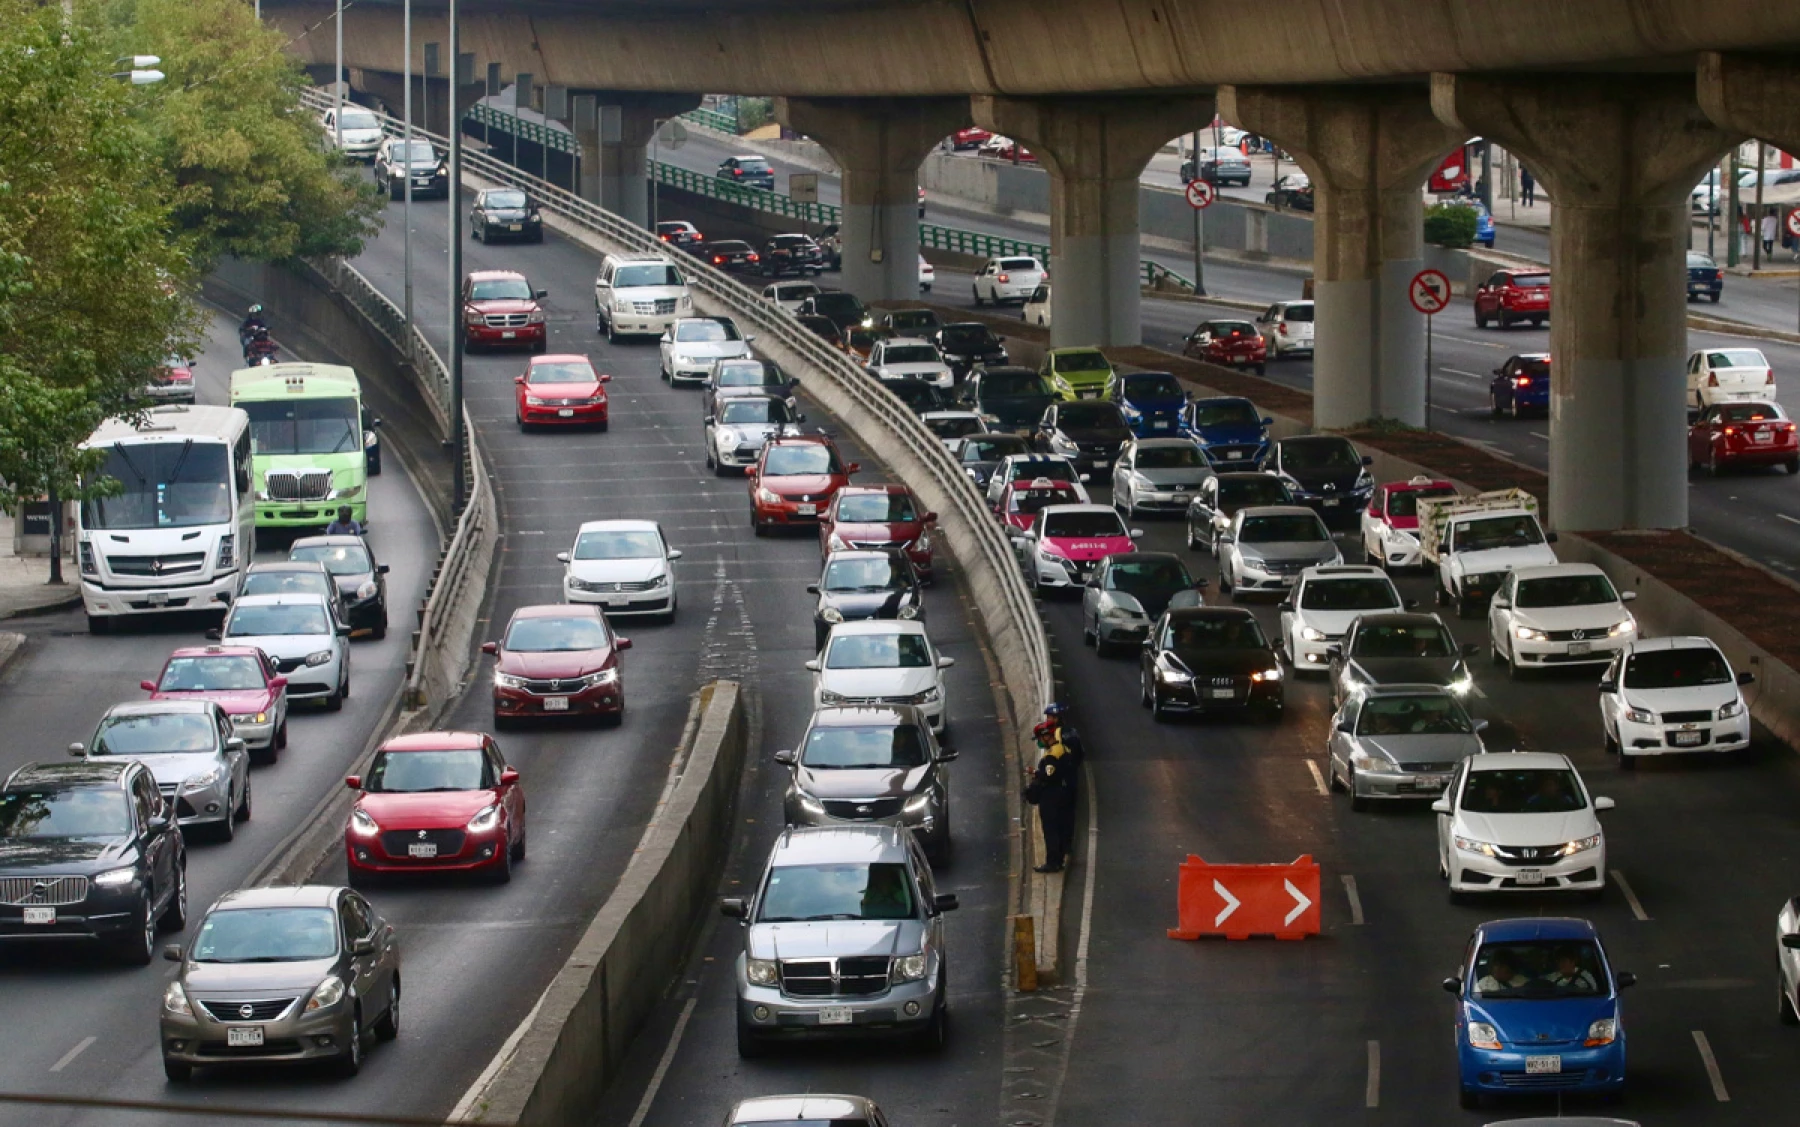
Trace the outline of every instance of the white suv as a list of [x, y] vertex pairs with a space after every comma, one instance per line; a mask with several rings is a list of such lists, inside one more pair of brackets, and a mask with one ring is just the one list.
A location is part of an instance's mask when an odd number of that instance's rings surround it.
[[997, 305], [1009, 302], [1025, 303], [1045, 279], [1045, 269], [1036, 257], [1022, 256], [1009, 256], [988, 260], [973, 280], [973, 302], [978, 307], [991, 303]]
[[900, 619], [870, 619], [834, 624], [819, 658], [806, 660], [805, 667], [814, 674], [814, 707], [873, 705], [914, 705], [936, 734], [947, 735], [947, 708], [943, 669], [954, 665], [954, 658], [939, 653], [931, 642], [921, 621]]
[[954, 386], [953, 375], [936, 346], [923, 339], [900, 337], [875, 342], [866, 369], [879, 380], [899, 382], [919, 381], [947, 391]]
[[608, 255], [603, 261], [594, 284], [597, 329], [611, 341], [622, 335], [660, 336], [678, 318], [691, 315], [693, 310], [692, 296], [681, 269], [669, 259], [653, 255]]

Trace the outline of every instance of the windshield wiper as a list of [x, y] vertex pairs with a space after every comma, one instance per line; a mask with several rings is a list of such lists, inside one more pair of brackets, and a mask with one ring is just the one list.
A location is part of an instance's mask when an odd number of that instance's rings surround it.
[[173, 485], [180, 481], [181, 472], [187, 461], [195, 442], [191, 437], [183, 441], [181, 452], [169, 473], [168, 484]]
[[127, 452], [127, 448], [121, 443], [115, 442], [113, 446], [113, 450], [130, 471], [134, 474], [141, 483], [149, 485], [148, 479]]

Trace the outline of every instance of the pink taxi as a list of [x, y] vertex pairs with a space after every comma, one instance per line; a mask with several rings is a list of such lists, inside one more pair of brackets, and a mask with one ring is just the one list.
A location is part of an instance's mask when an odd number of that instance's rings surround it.
[[1385, 483], [1377, 487], [1361, 519], [1361, 537], [1368, 562], [1386, 568], [1410, 568], [1422, 566], [1417, 504], [1420, 499], [1455, 495], [1456, 489], [1450, 481], [1418, 476], [1406, 481]]
[[1095, 504], [1062, 504], [1043, 507], [1025, 531], [1012, 533], [1025, 578], [1039, 595], [1052, 590], [1082, 588], [1105, 556], [1134, 551], [1133, 541], [1142, 535], [1141, 530], [1127, 529], [1117, 512], [1108, 506]]

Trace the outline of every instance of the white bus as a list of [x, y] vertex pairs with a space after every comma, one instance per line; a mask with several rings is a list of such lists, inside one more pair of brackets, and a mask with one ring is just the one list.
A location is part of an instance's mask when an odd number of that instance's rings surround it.
[[224, 610], [238, 587], [239, 572], [254, 550], [254, 498], [251, 486], [251, 445], [248, 415], [241, 408], [210, 406], [156, 406], [136, 425], [122, 418], [105, 421], [83, 446], [107, 452], [95, 475], [115, 479], [121, 488], [112, 495], [81, 503], [76, 526], [81, 589], [90, 633], [106, 633], [115, 619], [127, 615]]

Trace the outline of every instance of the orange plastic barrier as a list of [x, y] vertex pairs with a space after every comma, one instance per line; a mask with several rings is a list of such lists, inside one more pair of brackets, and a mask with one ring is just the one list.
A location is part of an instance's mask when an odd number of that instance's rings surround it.
[[1209, 935], [1240, 940], [1262, 935], [1291, 941], [1320, 933], [1320, 866], [1305, 854], [1291, 864], [1210, 864], [1191, 854], [1179, 869], [1178, 896], [1178, 927], [1168, 931], [1169, 938], [1190, 940]]

